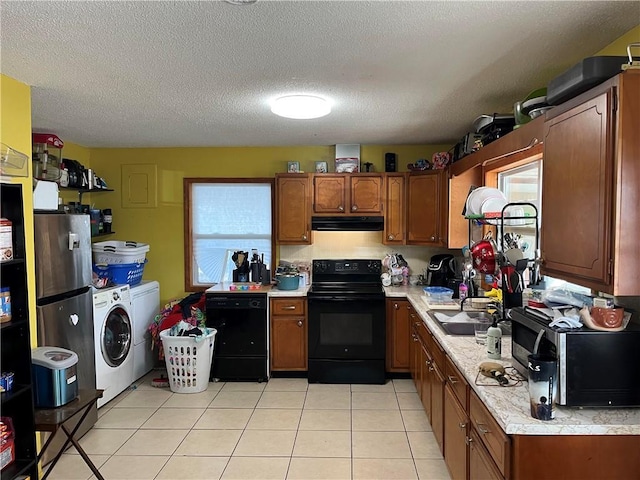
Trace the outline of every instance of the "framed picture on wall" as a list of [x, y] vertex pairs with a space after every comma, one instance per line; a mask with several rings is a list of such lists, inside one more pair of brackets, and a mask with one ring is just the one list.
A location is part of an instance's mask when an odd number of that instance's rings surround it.
[[316, 161], [315, 164], [315, 173], [327, 173], [328, 171], [328, 165], [326, 161]]
[[300, 171], [300, 166], [299, 162], [295, 161], [290, 161], [288, 162], [287, 163], [287, 172], [290, 173], [299, 173]]

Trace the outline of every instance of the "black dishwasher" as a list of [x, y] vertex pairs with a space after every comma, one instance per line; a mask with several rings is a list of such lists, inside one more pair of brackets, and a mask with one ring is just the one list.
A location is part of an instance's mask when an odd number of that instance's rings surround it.
[[268, 380], [267, 367], [268, 363], [267, 352], [267, 293], [260, 294], [244, 293], [206, 293], [206, 323], [208, 327], [214, 327], [217, 331], [214, 346], [211, 374], [211, 381], [256, 381], [260, 382]]

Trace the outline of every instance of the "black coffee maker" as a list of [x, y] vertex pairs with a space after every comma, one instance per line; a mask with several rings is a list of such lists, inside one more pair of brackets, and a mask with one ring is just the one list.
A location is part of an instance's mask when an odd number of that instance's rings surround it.
[[450, 254], [439, 254], [431, 257], [427, 270], [427, 284], [430, 286], [436, 286], [449, 287], [449, 280], [455, 278], [455, 273], [451, 265], [454, 256]]

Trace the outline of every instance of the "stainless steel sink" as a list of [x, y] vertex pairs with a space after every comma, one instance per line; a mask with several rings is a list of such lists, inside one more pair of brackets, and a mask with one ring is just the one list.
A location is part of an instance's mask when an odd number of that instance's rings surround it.
[[[453, 321], [442, 321], [438, 319], [435, 313], [446, 315], [450, 318], [460, 313], [459, 311], [450, 311], [452, 310], [442, 311], [432, 310], [428, 312], [430, 316], [447, 335], [458, 336], [474, 336], [474, 327], [477, 322], [471, 321], [463, 321], [459, 322]], [[469, 318], [488, 321], [492, 320], [492, 316], [484, 312], [465, 312]], [[503, 336], [511, 336], [511, 321], [506, 321], [498, 324], [502, 331]]]

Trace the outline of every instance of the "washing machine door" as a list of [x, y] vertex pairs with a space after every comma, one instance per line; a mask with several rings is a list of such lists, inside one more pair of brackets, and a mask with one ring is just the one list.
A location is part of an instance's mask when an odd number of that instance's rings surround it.
[[126, 311], [121, 307], [115, 306], [109, 313], [105, 321], [102, 332], [101, 345], [101, 349], [104, 360], [110, 367], [117, 367], [125, 361], [130, 351], [132, 340], [132, 329], [130, 317]]

